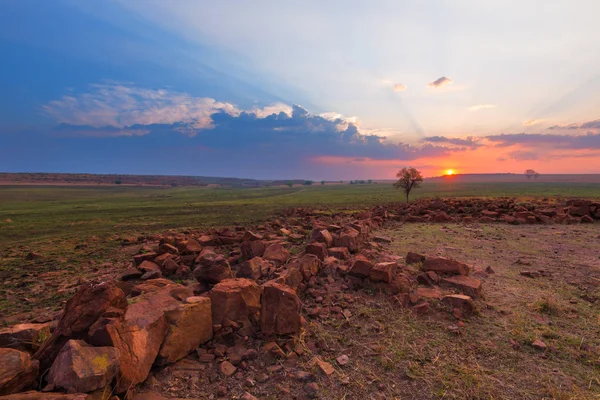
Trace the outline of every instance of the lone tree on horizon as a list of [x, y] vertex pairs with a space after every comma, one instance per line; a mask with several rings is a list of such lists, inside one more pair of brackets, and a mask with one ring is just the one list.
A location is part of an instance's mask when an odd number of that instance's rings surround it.
[[397, 182], [395, 182], [393, 186], [397, 189], [402, 188], [406, 196], [406, 200], [408, 204], [409, 201], [409, 195], [413, 188], [419, 188], [424, 180], [420, 172], [416, 169], [411, 167], [407, 168], [405, 167], [397, 173], [396, 177], [399, 178]]
[[532, 169], [529, 169], [525, 171], [526, 178], [527, 177], [530, 181], [531, 177], [534, 177], [536, 180], [539, 176], [539, 173]]

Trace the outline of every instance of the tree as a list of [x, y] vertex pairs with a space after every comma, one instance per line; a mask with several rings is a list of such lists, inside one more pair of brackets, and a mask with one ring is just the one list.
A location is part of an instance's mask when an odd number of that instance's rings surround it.
[[368, 182], [368, 184], [372, 184], [373, 180], [372, 182], [372, 179], [369, 179]]
[[289, 181], [285, 183], [287, 184], [286, 185], [291, 188], [292, 186], [293, 188], [293, 182]]
[[525, 173], [526, 177], [530, 180], [533, 177], [537, 179], [539, 175], [536, 171], [532, 169], [529, 169], [525, 171]]
[[322, 180], [321, 183], [321, 185], [325, 185], [326, 181], [325, 183], [325, 180]]
[[412, 189], [420, 187], [424, 179], [421, 174], [417, 169], [411, 167], [407, 168], [405, 167], [397, 173], [396, 177], [400, 179], [393, 185], [397, 189], [402, 189], [406, 195], [407, 204], [409, 201], [409, 195]]
[[313, 184], [313, 181], [311, 180], [306, 180], [303, 182], [303, 186], [304, 185], [308, 186]]

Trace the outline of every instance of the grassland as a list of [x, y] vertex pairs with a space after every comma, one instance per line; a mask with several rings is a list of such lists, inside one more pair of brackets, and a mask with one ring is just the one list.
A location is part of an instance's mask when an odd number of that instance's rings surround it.
[[[62, 187], [0, 186], [0, 244], [27, 244], [40, 239], [74, 237], [84, 235], [126, 234], [157, 231], [166, 229], [190, 227], [199, 228], [237, 224], [246, 224], [267, 219], [283, 209], [291, 207], [309, 207], [325, 209], [359, 209], [378, 204], [403, 201], [403, 195], [389, 185], [373, 184], [369, 185], [325, 185], [243, 189], [195, 188], [101, 187]], [[510, 196], [527, 197], [531, 196], [600, 197], [600, 185], [596, 183], [562, 183], [558, 184], [529, 182], [517, 183], [449, 183], [429, 183], [413, 192], [412, 198], [439, 196]]]

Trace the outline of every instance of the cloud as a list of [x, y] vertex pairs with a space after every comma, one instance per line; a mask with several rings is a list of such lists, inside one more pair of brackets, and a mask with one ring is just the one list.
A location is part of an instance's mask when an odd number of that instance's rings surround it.
[[485, 109], [492, 109], [497, 107], [496, 105], [490, 104], [479, 104], [477, 105], [476, 105], [468, 107], [468, 110], [471, 111], [477, 111]]
[[538, 160], [540, 156], [536, 153], [529, 151], [514, 151], [508, 154], [512, 159], [519, 161], [525, 161]]
[[445, 85], [453, 83], [454, 82], [450, 79], [444, 76], [443, 76], [432, 82], [427, 85], [428, 87], [432, 87], [437, 88], [441, 87]]
[[[91, 91], [87, 93], [66, 95], [59, 99], [50, 102], [42, 107], [43, 111], [58, 122], [64, 124], [78, 126], [125, 128], [135, 125], [174, 124], [180, 124], [180, 130], [192, 133], [199, 129], [210, 128], [212, 124], [211, 115], [217, 112], [223, 112], [234, 115], [240, 114], [240, 110], [230, 103], [217, 101], [211, 98], [194, 97], [186, 93], [171, 91], [164, 89], [145, 89], [126, 84], [112, 83], [90, 85]], [[255, 110], [260, 114], [268, 113], [268, 110]]]
[[402, 92], [406, 90], [407, 88], [407, 86], [401, 83], [398, 83], [393, 86], [394, 93], [395, 92]]
[[527, 126], [526, 127], [537, 125], [545, 121], [544, 119], [530, 119], [532, 120], [528, 120], [524, 122], [523, 121], [523, 126]]
[[172, 143], [182, 140], [175, 134], [180, 133], [194, 141], [189, 143], [192, 147], [230, 153], [232, 157], [251, 158], [277, 158], [275, 165], [290, 160], [308, 159], [316, 156], [363, 158], [371, 160], [413, 160], [425, 157], [439, 157], [466, 150], [466, 148], [427, 143], [415, 145], [385, 142], [386, 137], [361, 128], [356, 117], [347, 117], [335, 112], [329, 112], [316, 115], [301, 106], [278, 103], [262, 107], [256, 106], [246, 110], [229, 103], [164, 89], [146, 89], [119, 83], [110, 83], [99, 85], [92, 85], [88, 93], [70, 94], [43, 106], [44, 112], [59, 124], [53, 131], [56, 137], [97, 137], [114, 138], [119, 136], [131, 139], [141, 135], [149, 136], [150, 141]]
[[450, 144], [460, 146], [466, 146], [472, 148], [483, 146], [477, 142], [478, 139], [474, 137], [468, 136], [464, 138], [450, 138], [443, 136], [432, 136], [430, 137], [426, 137], [421, 140], [424, 142], [435, 143], [439, 143]]
[[487, 136], [484, 138], [495, 144], [498, 147], [504, 147], [516, 145], [531, 147], [537, 147], [542, 146], [555, 149], [589, 149], [596, 150], [600, 149], [600, 133], [590, 133], [582, 135], [538, 134], [528, 134], [524, 133], [516, 134], [504, 134]]
[[555, 125], [548, 128], [549, 130], [558, 129], [584, 130], [600, 130], [600, 119], [595, 120], [582, 123], [576, 124], [578, 123], [574, 123], [566, 125]]

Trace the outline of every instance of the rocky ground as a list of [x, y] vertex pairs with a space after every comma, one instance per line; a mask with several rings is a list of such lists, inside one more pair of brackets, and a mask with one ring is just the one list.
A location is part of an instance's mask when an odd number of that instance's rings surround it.
[[[519, 203], [511, 199], [436, 199], [377, 208], [365, 212], [328, 214], [296, 209], [262, 225], [200, 232], [177, 232], [120, 239], [122, 250], [114, 256], [130, 258], [130, 266], [97, 269], [87, 282], [68, 283], [66, 291], [77, 290], [60, 314], [13, 314], [4, 320], [25, 323], [0, 330], [0, 393], [15, 399], [102, 399], [117, 395], [130, 398], [348, 399], [353, 398], [525, 398], [593, 398], [600, 390], [600, 321], [599, 317], [600, 253], [600, 205], [591, 202], [542, 200]], [[32, 253], [27, 255], [31, 263], [44, 255]], [[55, 285], [68, 279], [54, 274]]]

